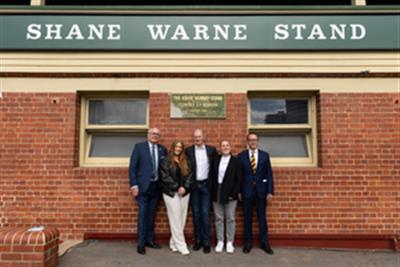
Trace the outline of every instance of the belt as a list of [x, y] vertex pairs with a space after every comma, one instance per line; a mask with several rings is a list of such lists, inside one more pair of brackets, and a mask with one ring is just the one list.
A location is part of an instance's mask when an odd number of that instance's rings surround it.
[[197, 181], [197, 185], [198, 184], [202, 185], [208, 183], [208, 179], [205, 180]]

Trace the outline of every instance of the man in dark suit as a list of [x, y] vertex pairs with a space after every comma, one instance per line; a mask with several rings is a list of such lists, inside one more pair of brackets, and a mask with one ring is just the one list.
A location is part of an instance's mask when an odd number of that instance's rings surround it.
[[211, 203], [210, 180], [210, 167], [217, 154], [215, 147], [209, 146], [205, 144], [205, 138], [202, 130], [197, 128], [194, 132], [194, 144], [186, 149], [186, 153], [193, 169], [194, 181], [194, 187], [191, 196], [190, 204], [191, 204], [193, 218], [195, 237], [195, 243], [192, 250], [197, 251], [203, 246], [204, 253], [209, 253], [211, 250], [211, 233], [210, 210]]
[[244, 176], [242, 181], [241, 196], [243, 204], [244, 222], [245, 234], [244, 232], [245, 244], [243, 250], [244, 253], [249, 253], [252, 248], [252, 242], [253, 238], [252, 233], [252, 222], [254, 201], [256, 203], [256, 207], [259, 227], [259, 237], [262, 250], [269, 254], [273, 254], [269, 241], [266, 214], [267, 201], [272, 199], [274, 192], [273, 174], [272, 171], [269, 154], [266, 152], [258, 149], [258, 136], [254, 133], [249, 133], [247, 137], [248, 149], [240, 153], [239, 157], [242, 162]]
[[154, 223], [155, 213], [160, 194], [159, 175], [159, 166], [167, 154], [167, 150], [163, 146], [159, 144], [160, 132], [158, 128], [151, 128], [148, 132], [147, 141], [136, 144], [132, 153], [130, 161], [129, 172], [131, 192], [138, 206], [138, 214], [137, 227], [138, 243], [137, 252], [140, 254], [145, 254], [145, 246], [158, 249], [162, 247], [154, 241]]

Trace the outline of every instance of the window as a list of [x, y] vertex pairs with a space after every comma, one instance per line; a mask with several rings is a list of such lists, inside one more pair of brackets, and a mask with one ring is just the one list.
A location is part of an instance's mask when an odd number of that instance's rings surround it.
[[279, 92], [249, 92], [249, 131], [256, 132], [259, 136], [259, 145], [261, 149], [266, 150], [270, 154], [272, 163], [276, 166], [317, 166], [316, 135], [316, 105], [315, 92], [289, 92], [285, 93]]
[[124, 95], [102, 95], [94, 96], [83, 93], [81, 102], [82, 106], [81, 113], [81, 144], [80, 163], [84, 166], [128, 166], [129, 159], [135, 144], [146, 140], [148, 125], [148, 103], [146, 94]]

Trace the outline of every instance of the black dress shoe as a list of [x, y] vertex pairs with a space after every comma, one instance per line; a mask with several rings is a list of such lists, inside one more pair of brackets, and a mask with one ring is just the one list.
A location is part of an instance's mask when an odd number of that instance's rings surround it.
[[203, 252], [206, 254], [210, 253], [211, 250], [211, 246], [209, 245], [205, 245], [203, 248]]
[[146, 241], [145, 246], [155, 249], [161, 249], [161, 245], [158, 244], [154, 242], [147, 242]]
[[266, 253], [271, 255], [275, 253], [273, 251], [272, 249], [269, 245], [263, 244], [262, 243], [261, 248], [262, 250], [266, 252]]
[[245, 244], [243, 248], [243, 253], [247, 253], [246, 254], [250, 252], [252, 248], [252, 245], [250, 244]]
[[201, 249], [202, 245], [201, 243], [195, 243], [193, 246], [193, 251], [197, 251]]
[[138, 246], [137, 249], [137, 253], [142, 254], [142, 255], [146, 254], [145, 247], [143, 246]]

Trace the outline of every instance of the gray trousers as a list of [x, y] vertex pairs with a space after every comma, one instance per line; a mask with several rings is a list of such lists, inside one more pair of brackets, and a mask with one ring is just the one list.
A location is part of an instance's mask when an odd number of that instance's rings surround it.
[[217, 237], [217, 241], [224, 241], [224, 219], [226, 219], [226, 238], [228, 242], [233, 242], [235, 235], [235, 212], [237, 204], [236, 200], [230, 201], [226, 204], [222, 204], [217, 202], [213, 202], [213, 206], [215, 218], [216, 233]]

